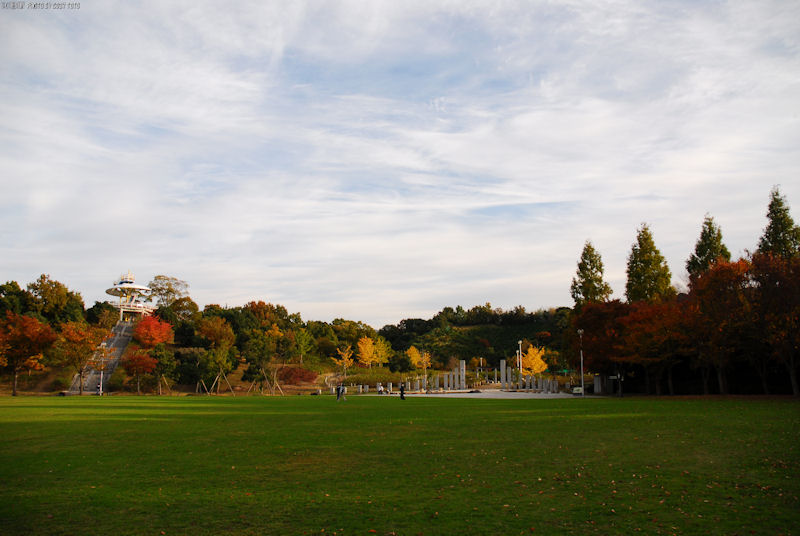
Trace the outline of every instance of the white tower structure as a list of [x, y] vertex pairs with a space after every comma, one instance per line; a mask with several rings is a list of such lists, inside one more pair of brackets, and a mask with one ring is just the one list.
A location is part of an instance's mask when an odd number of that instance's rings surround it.
[[106, 293], [113, 296], [119, 297], [119, 302], [114, 304], [120, 311], [120, 321], [127, 321], [132, 320], [139, 316], [147, 316], [153, 313], [155, 308], [142, 302], [141, 299], [147, 297], [150, 292], [150, 288], [145, 286], [135, 284], [135, 277], [129, 270], [126, 275], [121, 276], [114, 284], [111, 288], [107, 289]]

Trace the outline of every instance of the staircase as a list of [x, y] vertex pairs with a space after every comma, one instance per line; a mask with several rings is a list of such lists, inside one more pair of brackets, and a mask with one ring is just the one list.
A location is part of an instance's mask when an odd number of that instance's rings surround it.
[[[118, 365], [123, 354], [132, 337], [133, 323], [119, 321], [112, 330], [112, 338], [102, 343], [90, 362], [84, 369], [84, 379], [83, 390], [84, 394], [97, 394], [97, 386], [102, 377], [102, 390], [105, 394], [111, 376]], [[70, 394], [80, 394], [80, 375], [75, 374], [72, 384], [69, 390]], [[94, 364], [99, 363], [103, 353], [102, 348], [106, 349], [105, 369], [101, 373], [99, 367], [95, 368]]]

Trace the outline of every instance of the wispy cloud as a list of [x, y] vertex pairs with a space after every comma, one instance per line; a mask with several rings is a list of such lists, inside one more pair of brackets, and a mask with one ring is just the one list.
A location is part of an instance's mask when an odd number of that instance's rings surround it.
[[490, 302], [502, 307], [570, 305], [568, 289], [584, 239], [591, 238], [602, 253], [612, 287], [622, 295], [626, 259], [638, 225], [647, 220], [678, 282], [707, 212], [715, 216], [733, 253], [753, 248], [762, 229], [769, 188], [778, 183], [791, 202], [799, 203], [800, 8], [795, 2], [704, 2], [644, 4], [639, 2], [244, 2], [232, 8], [195, 0], [181, 3], [103, 3], [64, 13], [2, 10], [0, 21], [0, 278], [28, 282], [46, 271], [82, 293], [88, 302], [102, 298], [105, 285], [119, 272], [132, 268], [142, 281], [162, 272], [186, 279], [197, 302], [236, 305], [255, 298], [279, 302], [311, 319], [348, 316], [379, 326], [409, 316], [426, 316], [448, 305]]

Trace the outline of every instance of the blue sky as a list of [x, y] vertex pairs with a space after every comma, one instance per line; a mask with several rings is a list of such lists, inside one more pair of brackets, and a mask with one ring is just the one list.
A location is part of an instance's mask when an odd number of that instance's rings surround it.
[[647, 221], [679, 287], [705, 214], [714, 216], [733, 255], [755, 248], [764, 226], [770, 188], [779, 185], [800, 221], [800, 6], [790, 1], [682, 2], [600, 1], [507, 2], [379, 1], [191, 2], [82, 2], [78, 11], [0, 10], [0, 278], [27, 284], [45, 272], [80, 292], [90, 306], [119, 274], [131, 269], [143, 284], [159, 273], [185, 279], [198, 304], [240, 305], [256, 298], [281, 304], [308, 319], [356, 318], [377, 327], [409, 317], [427, 317], [447, 306], [484, 304], [533, 310], [572, 304], [568, 291], [584, 241], [591, 239], [603, 258], [615, 297], [623, 297], [626, 260], [639, 226]]

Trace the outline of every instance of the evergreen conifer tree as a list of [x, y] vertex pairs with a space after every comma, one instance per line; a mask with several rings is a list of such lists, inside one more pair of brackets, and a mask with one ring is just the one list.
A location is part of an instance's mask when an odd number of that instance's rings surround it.
[[626, 295], [628, 302], [644, 301], [649, 302], [654, 302], [676, 295], [675, 289], [671, 286], [671, 273], [665, 259], [656, 247], [652, 235], [647, 224], [643, 224], [637, 234], [637, 241], [633, 244], [627, 265], [627, 272]]
[[796, 226], [790, 214], [785, 197], [781, 195], [778, 188], [774, 187], [771, 193], [771, 199], [767, 211], [768, 224], [759, 242], [758, 253], [767, 253], [786, 258], [800, 256], [800, 227]]
[[700, 236], [696, 243], [695, 250], [686, 263], [686, 268], [691, 278], [706, 271], [720, 258], [726, 261], [730, 261], [731, 256], [729, 251], [722, 241], [722, 234], [720, 228], [715, 223], [711, 216], [706, 215], [703, 224]]
[[579, 307], [585, 303], [590, 302], [602, 302], [607, 301], [612, 292], [611, 288], [603, 279], [603, 265], [600, 254], [596, 251], [591, 242], [587, 240], [584, 246], [578, 265], [576, 275], [573, 279], [570, 289], [571, 295], [575, 302], [575, 306]]

